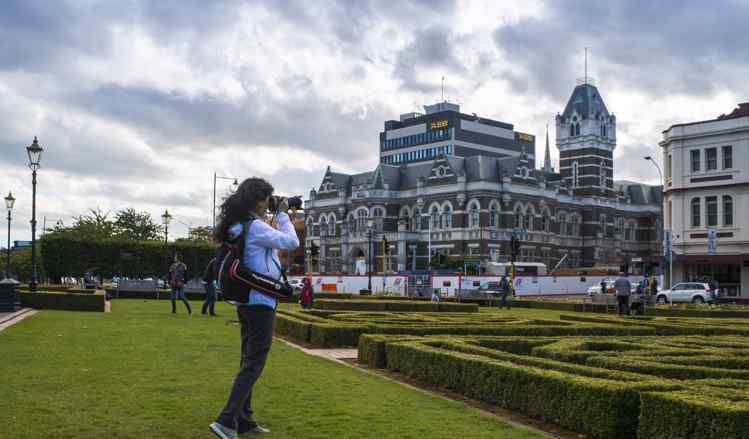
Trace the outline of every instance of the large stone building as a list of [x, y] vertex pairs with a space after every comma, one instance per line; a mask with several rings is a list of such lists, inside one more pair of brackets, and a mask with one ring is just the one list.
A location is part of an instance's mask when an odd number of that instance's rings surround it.
[[351, 175], [333, 172], [329, 167], [318, 190], [312, 190], [306, 204], [307, 248], [319, 247], [318, 258], [307, 258], [309, 271], [352, 273], [356, 260], [369, 258], [369, 224], [375, 243], [372, 247], [374, 271], [407, 271], [427, 268], [437, 253], [477, 260], [508, 261], [510, 236], [515, 232], [523, 239], [519, 260], [543, 262], [551, 269], [564, 257], [563, 266], [617, 265], [631, 260], [657, 264], [661, 250], [661, 187], [613, 181], [613, 152], [616, 146], [616, 117], [609, 113], [596, 87], [587, 81], [576, 86], [562, 114], [556, 116], [557, 147], [560, 152], [559, 173], [552, 170], [547, 133], [544, 167], [535, 169], [535, 136], [515, 131], [512, 124], [460, 113], [458, 105], [443, 103], [425, 107], [426, 114], [411, 113], [401, 116], [400, 121], [385, 121], [385, 131], [380, 134], [380, 163], [374, 171]]
[[[746, 222], [749, 217], [749, 102], [742, 104], [728, 115], [721, 115], [715, 119], [674, 125], [663, 132], [662, 148], [665, 167], [665, 229], [670, 230], [673, 238], [673, 277], [675, 282], [715, 279], [728, 297], [749, 297], [749, 229]], [[715, 237], [714, 251], [708, 251], [709, 237], [712, 233]]]

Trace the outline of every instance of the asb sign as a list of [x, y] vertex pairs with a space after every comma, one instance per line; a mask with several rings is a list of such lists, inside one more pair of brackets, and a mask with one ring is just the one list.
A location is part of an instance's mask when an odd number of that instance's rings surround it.
[[448, 120], [441, 120], [430, 123], [430, 127], [432, 129], [439, 129], [448, 127]]

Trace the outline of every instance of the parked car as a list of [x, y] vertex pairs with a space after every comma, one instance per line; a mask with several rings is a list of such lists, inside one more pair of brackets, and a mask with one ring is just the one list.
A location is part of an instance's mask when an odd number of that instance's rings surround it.
[[[587, 292], [589, 296], [597, 295], [601, 294], [601, 285], [600, 287], [601, 282], [597, 282], [597, 283], [588, 288]], [[608, 294], [612, 293], [616, 279], [612, 278], [607, 278], [602, 281], [605, 282], [606, 288]], [[637, 289], [637, 282], [631, 282], [631, 293], [636, 293]]]
[[693, 303], [697, 304], [708, 303], [713, 303], [716, 299], [712, 289], [708, 283], [690, 282], [683, 282], [675, 285], [670, 289], [659, 291], [656, 297], [656, 302], [660, 304], [673, 303]]

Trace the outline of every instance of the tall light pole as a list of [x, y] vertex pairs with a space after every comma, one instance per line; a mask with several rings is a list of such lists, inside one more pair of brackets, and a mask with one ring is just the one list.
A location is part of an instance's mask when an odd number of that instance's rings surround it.
[[10, 191], [8, 196], [4, 198], [8, 214], [7, 219], [8, 224], [7, 243], [7, 250], [6, 269], [5, 278], [10, 280], [10, 244], [11, 216], [11, 212], [13, 208], [15, 200]]
[[36, 193], [36, 179], [37, 171], [40, 166], [40, 161], [43, 150], [38, 143], [37, 137], [35, 136], [32, 144], [26, 148], [29, 159], [29, 167], [32, 171], [32, 218], [31, 222], [32, 230], [32, 277], [29, 283], [29, 292], [37, 292], [37, 276], [36, 253], [36, 247], [35, 242], [36, 236], [36, 211], [35, 207]]
[[[659, 173], [661, 185], [662, 185], [662, 193], [666, 192], [665, 191], [665, 183], [662, 171], [660, 167], [656, 161], [650, 156], [645, 156], [644, 159], [651, 162], [655, 166]], [[673, 252], [669, 248], [668, 260], [669, 258], [669, 289], [673, 284]], [[662, 197], [660, 207], [662, 226], [665, 230], [665, 221], [663, 205], [666, 200]], [[668, 242], [672, 242], [672, 238], [673, 234], [669, 226], [669, 233], [671, 233], [671, 237]]]
[[233, 180], [232, 188], [235, 192], [239, 184], [237, 178], [217, 176], [216, 172], [214, 172], [213, 181], [213, 213], [212, 230], [215, 230], [216, 212], [216, 191], [217, 179]]
[[372, 284], [371, 280], [372, 276], [372, 240], [374, 224], [374, 220], [370, 217], [367, 221], [368, 237], [368, 290], [371, 295], [372, 289]]
[[169, 213], [167, 209], [161, 216], [162, 218], [162, 222], [165, 228], [165, 244], [169, 243], [168, 242], [168, 228], [169, 224], [171, 221], [172, 217]]

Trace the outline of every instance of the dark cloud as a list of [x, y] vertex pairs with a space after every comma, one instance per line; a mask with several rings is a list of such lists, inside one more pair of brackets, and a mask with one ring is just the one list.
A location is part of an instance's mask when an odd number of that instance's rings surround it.
[[592, 72], [602, 81], [613, 82], [656, 96], [672, 94], [707, 95], [722, 87], [740, 86], [749, 71], [746, 55], [745, 39], [741, 37], [749, 15], [749, 3], [728, 0], [712, 2], [708, 5], [698, 1], [620, 2], [583, 2], [574, 0], [548, 2], [549, 14], [542, 19], [531, 18], [498, 28], [494, 35], [496, 43], [506, 55], [524, 67], [522, 74], [508, 74], [506, 78], [522, 90], [530, 86], [558, 100], [567, 99], [573, 78], [583, 77], [583, 47], [590, 47]]
[[441, 85], [439, 81], [427, 81], [423, 74], [423, 68], [436, 68], [446, 73], [464, 73], [466, 69], [461, 62], [456, 53], [455, 36], [447, 25], [436, 25], [416, 32], [415, 31], [412, 42], [398, 52], [395, 68], [393, 75], [402, 82], [402, 89], [432, 94], [439, 91]]

